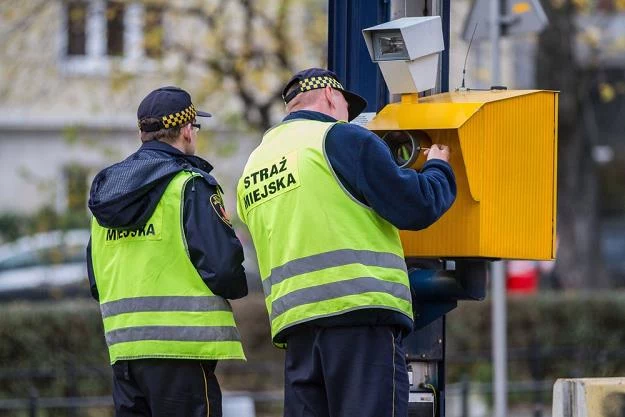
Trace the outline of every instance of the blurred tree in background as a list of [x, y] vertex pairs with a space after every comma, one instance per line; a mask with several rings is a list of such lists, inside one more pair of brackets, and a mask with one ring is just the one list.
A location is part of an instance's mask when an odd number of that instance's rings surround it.
[[181, 24], [196, 26], [203, 36], [195, 36], [196, 30], [192, 31], [193, 37], [169, 45], [170, 51], [183, 54], [183, 60], [190, 65], [182, 67], [185, 76], [191, 76], [195, 73], [203, 74], [203, 93], [207, 95], [224, 89], [237, 97], [242, 106], [238, 115], [246, 125], [255, 130], [261, 132], [267, 129], [280, 118], [280, 113], [283, 109], [281, 89], [292, 74], [310, 65], [323, 66], [326, 61], [327, 4], [318, 0], [221, 0], [217, 2], [198, 2], [194, 5], [177, 6], [167, 6]]
[[[625, 88], [620, 70], [620, 85], [607, 77], [606, 54], [625, 56], [625, 44], [621, 38], [609, 43], [607, 19], [625, 11], [625, 2], [618, 0], [548, 0], [542, 2], [549, 19], [548, 27], [541, 33], [536, 58], [536, 87], [560, 90], [559, 111], [558, 176], [558, 244], [556, 274], [563, 288], [569, 289], [590, 288], [607, 288], [613, 285], [605, 269], [601, 243], [601, 217], [606, 214], [621, 216], [625, 215], [622, 166], [614, 163], [600, 164], [602, 157], [597, 154], [606, 140], [600, 136], [609, 134], [609, 124], [601, 123], [600, 113], [606, 113], [606, 107], [611, 109], [610, 115], [621, 113], [616, 106], [621, 103]], [[616, 161], [623, 159], [617, 152]]]
[[[6, 27], [0, 34], [0, 50], [9, 51], [28, 46], [29, 38], [35, 36], [50, 37], [45, 25], [59, 13], [66, 18], [65, 50], [60, 53], [72, 57], [88, 55], [91, 14], [104, 14], [106, 38], [104, 47], [110, 70], [104, 77], [108, 87], [119, 95], [136, 99], [133, 95], [144, 78], [154, 80], [160, 77], [189, 85], [197, 105], [208, 98], [229, 110], [231, 124], [261, 132], [280, 119], [282, 104], [280, 93], [284, 83], [292, 73], [309, 66], [324, 66], [326, 61], [327, 19], [327, 2], [322, 0], [181, 0], [174, 1], [154, 0], [111, 0], [99, 2], [104, 6], [97, 8], [88, 6], [95, 2], [71, 0], [50, 2], [34, 0], [4, 0], [0, 6], [0, 22]], [[157, 73], [127, 68], [121, 58], [129, 54], [127, 37], [128, 23], [124, 23], [131, 5], [142, 4], [142, 20], [132, 23], [141, 25], [143, 57], [157, 61]], [[6, 62], [1, 75], [5, 78], [13, 76], [37, 63], [18, 57], [14, 62]], [[0, 96], [13, 92], [16, 86], [9, 83], [0, 83]], [[45, 95], [53, 86], [38, 85], [36, 94]], [[101, 102], [93, 105], [95, 110], [106, 103]], [[55, 67], [44, 69], [49, 72], [56, 71]], [[84, 80], [76, 80], [75, 84], [84, 84]], [[93, 96], [94, 101], [103, 98]], [[99, 82], [96, 89], [104, 85]]]
[[[324, 66], [326, 60], [327, 2], [323, 0], [132, 0], [95, 1], [61, 0], [51, 2], [36, 0], [4, 0], [0, 5], [0, 100], [6, 107], [22, 108], [38, 121], [67, 110], [67, 119], [96, 120], [107, 117], [132, 116], [142, 94], [158, 86], [168, 84], [181, 85], [192, 93], [194, 103], [215, 113], [215, 117], [201, 133], [203, 139], [198, 148], [200, 155], [233, 156], [241, 141], [260, 140], [262, 132], [281, 119], [285, 110], [280, 91], [291, 74], [308, 66]], [[40, 231], [42, 227], [88, 227], [86, 203], [89, 180], [102, 166], [77, 160], [64, 163], [55, 177], [41, 173], [35, 155], [15, 172], [8, 172], [45, 197], [43, 206], [29, 212], [4, 212], [0, 217], [0, 242]], [[93, 128], [69, 122], [58, 134], [66, 148], [85, 148], [105, 161], [113, 162], [123, 157], [115, 142], [108, 142], [106, 128], [96, 133]], [[102, 43], [92, 69], [76, 71], [72, 66], [76, 61], [92, 59], [95, 26]], [[139, 26], [140, 42], [129, 41], [133, 25]], [[140, 62], [128, 60], [140, 50]], [[141, 6], [140, 15], [135, 14], [137, 4]]]

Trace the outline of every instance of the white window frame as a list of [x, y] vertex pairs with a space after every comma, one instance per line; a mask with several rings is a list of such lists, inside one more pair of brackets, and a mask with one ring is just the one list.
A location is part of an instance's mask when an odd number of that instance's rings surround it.
[[[56, 183], [56, 188], [55, 209], [57, 213], [61, 213], [66, 212], [69, 208], [69, 200], [71, 196], [69, 194], [69, 180], [67, 170], [73, 167], [78, 167], [84, 171], [87, 188], [85, 191], [85, 202], [88, 202], [89, 198], [89, 185], [93, 179], [90, 175], [90, 168], [84, 163], [70, 160], [65, 162], [59, 166], [57, 176], [58, 180]], [[84, 209], [87, 209], [86, 204]]]
[[87, 12], [85, 34], [86, 42], [85, 55], [67, 55], [68, 39], [68, 18], [64, 2], [62, 3], [59, 60], [61, 71], [66, 74], [87, 75], [108, 75], [115, 69], [133, 73], [140, 72], [149, 72], [158, 70], [157, 60], [147, 57], [143, 48], [144, 40], [143, 27], [145, 7], [141, 2], [125, 3], [124, 18], [124, 56], [110, 56], [106, 55], [107, 41], [106, 0], [92, 0], [87, 3]]

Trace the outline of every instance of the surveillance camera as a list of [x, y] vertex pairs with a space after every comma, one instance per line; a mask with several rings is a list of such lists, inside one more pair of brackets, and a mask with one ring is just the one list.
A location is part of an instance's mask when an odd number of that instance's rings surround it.
[[391, 94], [416, 93], [434, 88], [436, 84], [438, 64], [438, 55], [444, 48], [441, 19], [440, 16], [420, 17], [402, 18], [362, 30], [372, 60], [378, 63]]

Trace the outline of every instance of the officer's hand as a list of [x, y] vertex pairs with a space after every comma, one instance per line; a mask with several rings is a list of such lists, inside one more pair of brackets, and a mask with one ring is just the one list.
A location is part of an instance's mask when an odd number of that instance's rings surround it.
[[425, 155], [427, 156], [427, 160], [436, 159], [445, 160], [443, 161], [449, 162], [450, 151], [448, 146], [442, 145], [433, 144], [430, 149], [425, 151]]

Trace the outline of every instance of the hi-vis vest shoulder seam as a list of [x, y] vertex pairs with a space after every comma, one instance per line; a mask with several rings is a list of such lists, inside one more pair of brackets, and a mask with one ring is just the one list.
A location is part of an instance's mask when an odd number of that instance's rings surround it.
[[[308, 120], [294, 120], [276, 126], [265, 134], [262, 141], [249, 158], [237, 188], [237, 211], [251, 232], [256, 249], [266, 304], [270, 319], [274, 344], [279, 345], [281, 341], [280, 333], [289, 327], [319, 318], [341, 314], [360, 309], [377, 308], [398, 311], [412, 318], [411, 298], [404, 258], [398, 230], [370, 208], [357, 201], [340, 183], [325, 154], [325, 138], [328, 130], [335, 124]], [[270, 182], [281, 177], [274, 165], [284, 159], [287, 169], [281, 174], [292, 173], [296, 182], [272, 194], [268, 188], [264, 198], [264, 190]], [[258, 190], [259, 200], [253, 196], [254, 190]]]
[[184, 192], [187, 182], [200, 174], [183, 171], [177, 174], [167, 187], [151, 217], [142, 228], [120, 232], [100, 226], [96, 219], [92, 220], [92, 257], [94, 273], [100, 297], [100, 306], [111, 363], [121, 360], [145, 358], [217, 359], [245, 359], [230, 304], [210, 291], [191, 262], [185, 242], [183, 223]]
[[[326, 150], [326, 143], [327, 135], [331, 127], [326, 130], [326, 132], [323, 139], [322, 146], [324, 157], [331, 172], [333, 176], [337, 183], [346, 194], [357, 204], [368, 210], [373, 210], [372, 208], [363, 203], [354, 196], [352, 195], [350, 191], [345, 188], [343, 184], [340, 180], [336, 172], [331, 164], [328, 156]], [[345, 123], [338, 121], [337, 123]]]

